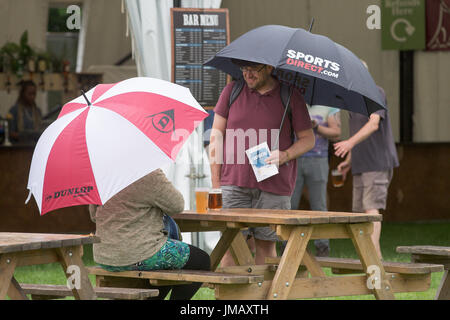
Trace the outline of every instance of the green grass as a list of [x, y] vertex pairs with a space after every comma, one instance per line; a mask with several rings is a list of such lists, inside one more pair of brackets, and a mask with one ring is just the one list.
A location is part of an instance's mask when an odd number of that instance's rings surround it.
[[[384, 261], [408, 262], [411, 257], [407, 254], [399, 254], [395, 252], [396, 246], [407, 245], [427, 245], [450, 246], [450, 222], [445, 222], [441, 223], [384, 223], [382, 228], [381, 241], [381, 248]], [[15, 276], [18, 281], [22, 283], [61, 284], [66, 284], [66, 279], [61, 267], [58, 263], [45, 265], [20, 267], [16, 269]], [[401, 300], [433, 300], [443, 274], [442, 272], [432, 274], [432, 280], [430, 289], [425, 292], [419, 292], [395, 294], [396, 299]], [[330, 255], [333, 257], [352, 258], [357, 258], [357, 254], [350, 240], [333, 240], [331, 242], [331, 251]], [[201, 288], [192, 299], [197, 300], [214, 300], [214, 290], [207, 288]], [[322, 300], [374, 300], [373, 294], [365, 296], [354, 296], [327, 298]], [[95, 265], [92, 253], [92, 246], [85, 246], [83, 260], [87, 266]], [[331, 275], [330, 269], [325, 269], [326, 275]], [[95, 284], [95, 280], [94, 276], [90, 276], [92, 283]], [[309, 248], [314, 252], [314, 246], [310, 243]]]

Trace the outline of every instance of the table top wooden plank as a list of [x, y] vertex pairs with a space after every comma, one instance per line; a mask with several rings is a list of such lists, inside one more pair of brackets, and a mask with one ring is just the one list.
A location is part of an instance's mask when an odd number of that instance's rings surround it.
[[69, 246], [73, 246], [101, 242], [98, 237], [91, 235], [60, 234], [34, 233], [24, 233], [4, 232], [0, 232], [0, 253], [6, 253], [42, 249], [53, 248]]
[[450, 247], [436, 246], [400, 246], [395, 250], [399, 253], [423, 254], [426, 255], [449, 256], [450, 258]]
[[286, 210], [264, 209], [242, 209], [235, 208], [231, 209], [209, 210], [206, 214], [200, 214], [193, 211], [187, 211], [174, 215], [173, 218], [177, 220], [204, 221], [226, 221], [246, 223], [274, 224], [285, 225], [304, 225], [317, 224], [340, 223], [357, 223], [382, 220], [382, 215], [378, 214], [355, 213], [341, 212], [325, 212], [301, 210]]

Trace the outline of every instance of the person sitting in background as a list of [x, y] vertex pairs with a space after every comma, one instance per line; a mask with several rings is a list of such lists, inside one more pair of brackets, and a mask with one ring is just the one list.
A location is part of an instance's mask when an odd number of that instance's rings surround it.
[[[160, 168], [133, 183], [115, 195], [102, 206], [90, 205], [89, 210], [92, 221], [96, 223], [96, 235], [100, 237], [101, 243], [93, 244], [94, 261], [104, 269], [111, 272], [124, 271], [143, 271], [173, 269], [210, 270], [210, 259], [208, 254], [198, 248], [183, 242], [169, 238], [164, 226], [163, 214], [171, 215], [181, 212], [184, 208], [184, 200], [182, 195], [166, 177]], [[163, 299], [172, 288], [170, 300], [190, 300], [203, 283], [193, 283], [184, 285], [156, 287], [160, 293], [157, 299]]]
[[37, 90], [36, 84], [32, 80], [21, 81], [21, 87], [16, 104], [11, 107], [6, 118], [9, 120], [10, 137], [12, 141], [19, 142], [35, 142], [37, 137], [40, 135], [42, 127], [42, 117], [40, 109], [37, 106], [35, 102]]

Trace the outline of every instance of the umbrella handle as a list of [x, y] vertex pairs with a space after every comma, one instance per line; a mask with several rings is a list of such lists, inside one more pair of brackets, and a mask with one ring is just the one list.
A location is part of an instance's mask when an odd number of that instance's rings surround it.
[[[281, 121], [280, 128], [278, 132], [276, 141], [274, 145], [272, 146], [272, 150], [276, 150], [279, 149], [278, 143], [279, 145], [279, 140], [282, 128], [283, 128], [284, 121], [289, 107], [290, 103], [291, 96], [294, 88], [292, 86], [287, 100], [287, 102], [286, 107]], [[292, 128], [291, 128], [292, 130], [294, 129]]]
[[91, 103], [86, 96], [84, 91], [82, 90], [80, 90], [83, 96], [87, 102], [88, 106], [91, 106]]
[[314, 22], [314, 21], [315, 20], [313, 16], [311, 23], [310, 22], [309, 32], [311, 32]]
[[[278, 132], [276, 141], [274, 145], [272, 145], [272, 150], [276, 150], [279, 149], [279, 140], [281, 132], [288, 109], [290, 106], [290, 102], [291, 98], [294, 88], [295, 84], [297, 79], [298, 73], [296, 73], [294, 79], [294, 85], [290, 87], [289, 95], [287, 99], [285, 110], [281, 121], [280, 128]], [[292, 130], [294, 129], [292, 128], [291, 128]]]

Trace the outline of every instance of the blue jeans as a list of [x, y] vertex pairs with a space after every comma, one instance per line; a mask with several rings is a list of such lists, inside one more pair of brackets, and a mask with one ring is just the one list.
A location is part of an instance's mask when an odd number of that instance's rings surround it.
[[[329, 168], [328, 159], [327, 157], [301, 157], [297, 159], [298, 163], [298, 170], [295, 189], [291, 199], [291, 209], [294, 210], [298, 209], [304, 185], [308, 188], [310, 206], [312, 211], [327, 211], [327, 188]], [[329, 239], [320, 239], [314, 242], [317, 250], [322, 250], [329, 249]]]

